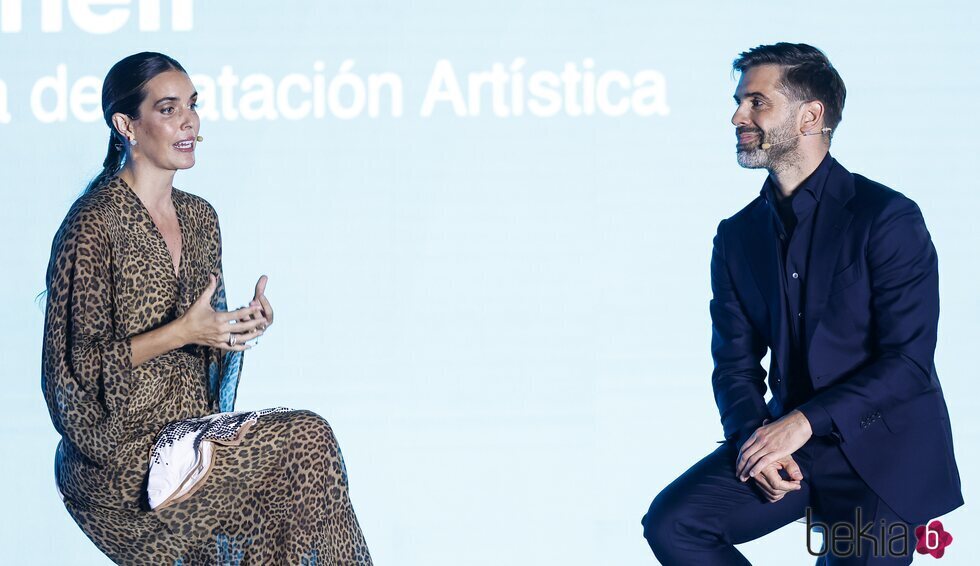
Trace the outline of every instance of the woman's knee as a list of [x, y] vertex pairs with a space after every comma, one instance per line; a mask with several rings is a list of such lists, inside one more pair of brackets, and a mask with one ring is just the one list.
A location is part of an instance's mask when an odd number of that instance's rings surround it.
[[331, 426], [328, 421], [313, 411], [305, 410], [299, 410], [291, 412], [290, 425], [290, 435], [293, 440], [308, 442], [319, 445], [323, 449], [335, 449], [337, 442]]
[[[312, 468], [321, 467], [328, 477], [328, 484], [346, 485], [347, 479], [345, 466], [338, 442], [329, 423], [322, 417], [314, 412], [307, 410], [300, 410], [291, 412], [290, 429], [290, 448], [297, 459], [306, 462]], [[320, 462], [319, 466], [312, 463]]]

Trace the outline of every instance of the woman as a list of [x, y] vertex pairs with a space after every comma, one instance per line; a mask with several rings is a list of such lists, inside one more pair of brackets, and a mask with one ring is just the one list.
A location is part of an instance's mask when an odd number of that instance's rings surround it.
[[140, 53], [123, 59], [108, 72], [102, 94], [104, 116], [111, 133], [103, 171], [72, 206], [55, 237], [48, 269], [42, 387], [54, 425], [62, 436], [56, 455], [56, 481], [67, 509], [85, 533], [110, 559], [123, 564], [371, 564], [370, 556], [348, 497], [346, 473], [340, 449], [328, 423], [309, 411], [274, 410], [216, 415], [233, 409], [243, 353], [273, 322], [273, 311], [264, 291], [267, 279], [260, 277], [251, 304], [226, 313], [218, 220], [214, 209], [203, 199], [172, 187], [175, 171], [192, 167], [200, 122], [196, 110], [197, 93], [180, 63], [160, 53]]

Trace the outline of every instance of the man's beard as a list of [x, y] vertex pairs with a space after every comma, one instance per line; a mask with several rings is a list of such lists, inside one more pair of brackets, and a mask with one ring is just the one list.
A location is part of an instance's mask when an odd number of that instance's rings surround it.
[[[762, 168], [772, 171], [780, 170], [790, 163], [797, 160], [800, 139], [796, 134], [795, 120], [790, 116], [785, 122], [774, 127], [767, 132], [757, 129], [749, 129], [739, 130], [739, 132], [760, 134], [758, 142], [737, 146], [737, 161], [740, 166], [751, 169]], [[761, 149], [762, 143], [774, 144], [768, 149]]]

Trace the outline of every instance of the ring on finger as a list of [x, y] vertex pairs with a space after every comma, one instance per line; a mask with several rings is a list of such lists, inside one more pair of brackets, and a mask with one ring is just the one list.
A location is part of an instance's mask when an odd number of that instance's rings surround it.
[[237, 340], [233, 333], [232, 335], [230, 332], [228, 342], [229, 347], [230, 346], [235, 346], [237, 342]]

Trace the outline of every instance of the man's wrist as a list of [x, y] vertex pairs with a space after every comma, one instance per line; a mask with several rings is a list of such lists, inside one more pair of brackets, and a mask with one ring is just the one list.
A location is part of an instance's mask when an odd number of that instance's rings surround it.
[[796, 409], [801, 415], [807, 423], [811, 431], [812, 436], [824, 436], [830, 434], [833, 429], [833, 421], [826, 409], [809, 401]]
[[797, 418], [800, 423], [806, 430], [809, 436], [813, 436], [813, 428], [806, 414], [798, 408], [795, 412], [797, 413]]

